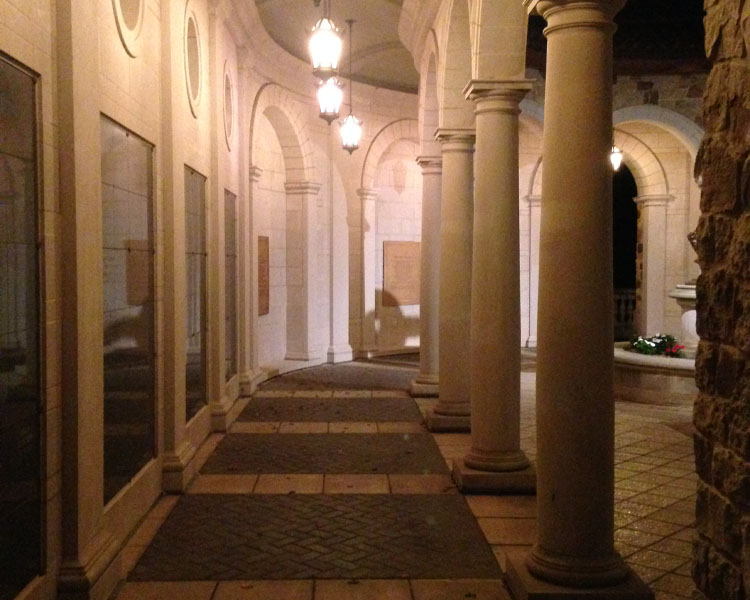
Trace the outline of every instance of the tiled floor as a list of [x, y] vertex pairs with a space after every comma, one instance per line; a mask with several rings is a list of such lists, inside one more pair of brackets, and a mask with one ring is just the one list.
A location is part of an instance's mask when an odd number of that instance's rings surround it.
[[[120, 589], [117, 599], [273, 600], [460, 600], [508, 600], [497, 566], [504, 567], [504, 551], [529, 547], [536, 533], [534, 496], [461, 496], [446, 471], [451, 459], [464, 456], [470, 445], [469, 434], [426, 434], [411, 401], [402, 390], [415, 373], [409, 360], [320, 367], [271, 380], [259, 391], [227, 435], [212, 435], [198, 453], [205, 465], [185, 497], [164, 497], [152, 510], [126, 548], [122, 559], [130, 580]], [[660, 407], [620, 403], [616, 404], [615, 539], [617, 549], [655, 592], [657, 600], [691, 597], [690, 559], [695, 490], [690, 407]], [[532, 459], [535, 455], [534, 372], [522, 372], [522, 447]], [[435, 400], [418, 400], [419, 410], [426, 411]]]

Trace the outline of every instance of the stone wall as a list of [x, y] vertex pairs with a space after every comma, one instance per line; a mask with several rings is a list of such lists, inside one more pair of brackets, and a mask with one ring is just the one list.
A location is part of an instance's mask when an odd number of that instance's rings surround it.
[[740, 600], [750, 599], [750, 147], [747, 136], [750, 131], [750, 38], [746, 20], [740, 20], [750, 9], [750, 0], [706, 0], [706, 50], [714, 64], [707, 83], [703, 113], [706, 134], [696, 163], [696, 172], [702, 179], [701, 214], [698, 231], [698, 251], [702, 274], [698, 282], [698, 329], [701, 339], [696, 364], [696, 375], [699, 392], [694, 408], [696, 467], [699, 478], [693, 576], [698, 587], [707, 597]]

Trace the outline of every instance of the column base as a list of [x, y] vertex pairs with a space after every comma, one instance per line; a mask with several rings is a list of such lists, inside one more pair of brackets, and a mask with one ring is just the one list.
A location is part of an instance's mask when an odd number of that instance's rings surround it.
[[239, 394], [241, 396], [250, 396], [256, 389], [258, 385], [267, 379], [267, 374], [262, 370], [260, 369], [256, 371], [249, 371], [240, 375]]
[[409, 394], [413, 397], [437, 397], [439, 394], [439, 380], [437, 375], [426, 375], [424, 376], [420, 374], [410, 384]]
[[105, 600], [112, 594], [121, 577], [121, 571], [119, 547], [114, 538], [107, 534], [101, 534], [95, 544], [97, 545], [86, 564], [70, 561], [64, 561], [60, 568], [58, 579], [58, 593], [56, 597], [61, 600]]
[[195, 457], [196, 449], [190, 442], [184, 441], [176, 451], [165, 454], [162, 464], [163, 477], [162, 478], [162, 488], [167, 493], [183, 493], [195, 475], [196, 468], [192, 459]]
[[212, 402], [210, 406], [211, 414], [211, 430], [214, 432], [226, 432], [231, 422], [230, 419], [230, 412], [234, 403], [226, 396], [223, 396], [219, 402]]
[[621, 583], [604, 587], [589, 587], [585, 588], [561, 586], [538, 579], [529, 572], [525, 562], [530, 553], [522, 551], [512, 551], [507, 553], [506, 570], [505, 579], [514, 600], [572, 600], [580, 598], [591, 600], [654, 600], [654, 594], [635, 572], [628, 567], [625, 579]]
[[470, 432], [471, 426], [470, 415], [447, 415], [438, 413], [432, 408], [428, 413], [426, 419], [426, 425], [428, 430], [432, 432]]
[[534, 466], [530, 465], [524, 469], [513, 471], [483, 471], [467, 467], [463, 459], [453, 460], [452, 478], [461, 492], [471, 494], [536, 494], [536, 472]]
[[333, 364], [352, 361], [354, 356], [352, 347], [347, 344], [336, 346], [330, 346], [327, 351], [327, 362]]

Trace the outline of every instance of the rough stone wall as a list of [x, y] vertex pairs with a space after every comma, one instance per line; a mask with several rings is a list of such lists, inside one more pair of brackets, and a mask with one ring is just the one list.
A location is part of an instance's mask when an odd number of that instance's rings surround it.
[[[702, 100], [707, 77], [706, 73], [692, 73], [694, 74], [662, 75], [617, 76], [613, 86], [613, 109], [642, 105], [654, 105], [674, 111], [703, 126], [702, 117]], [[526, 76], [534, 80], [534, 85], [527, 98], [544, 105], [545, 81], [543, 75], [537, 71], [529, 69]]]
[[693, 575], [697, 587], [710, 599], [750, 600], [750, 56], [750, 0], [705, 0], [706, 52], [713, 63], [704, 98], [703, 118], [706, 134], [696, 163], [696, 172], [702, 179], [701, 215], [698, 230], [698, 253], [702, 274], [698, 281], [698, 329], [701, 339], [696, 362], [696, 376], [699, 393], [694, 407], [696, 468], [699, 477]]

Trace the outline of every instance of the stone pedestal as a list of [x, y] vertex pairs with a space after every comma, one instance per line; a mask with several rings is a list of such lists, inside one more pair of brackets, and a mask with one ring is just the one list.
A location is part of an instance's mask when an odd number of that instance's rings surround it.
[[474, 131], [470, 129], [440, 129], [437, 136], [441, 144], [443, 169], [441, 199], [439, 312], [439, 356], [440, 392], [438, 405], [428, 414], [427, 425], [430, 431], [468, 431], [470, 427], [470, 386], [470, 353], [469, 340], [470, 330], [473, 197], [473, 161]]
[[416, 159], [422, 169], [423, 180], [422, 197], [422, 219], [420, 287], [420, 373], [410, 384], [410, 395], [417, 397], [429, 397], [438, 395], [439, 371], [439, 291], [440, 269], [440, 226], [442, 158], [422, 156]]
[[681, 335], [678, 341], [683, 347], [686, 354], [694, 356], [698, 346], [699, 338], [696, 329], [696, 284], [678, 284], [669, 296], [675, 299], [682, 311], [681, 322]]
[[[612, 52], [613, 18], [625, 0], [523, 0], [527, 8], [535, 9], [547, 20], [547, 73], [543, 148], [544, 172], [540, 234], [540, 264], [537, 369], [537, 489], [538, 535], [530, 555], [510, 561], [509, 582], [516, 598], [581, 597], [580, 589], [616, 588], [635, 577], [614, 549], [614, 417], [612, 340], [613, 322], [611, 189], [612, 83]], [[585, 340], [587, 352], [571, 352], [571, 340]], [[543, 581], [555, 585], [555, 593], [545, 593]], [[620, 597], [634, 598], [640, 594], [628, 591]], [[608, 597], [601, 590], [593, 597]]]
[[531, 87], [531, 82], [523, 80], [489, 81], [473, 80], [465, 91], [476, 107], [476, 159], [483, 167], [475, 175], [474, 198], [470, 357], [471, 389], [471, 447], [463, 461], [454, 465], [454, 478], [463, 492], [493, 492], [518, 491], [520, 483], [524, 491], [534, 491], [534, 476], [529, 461], [520, 447], [520, 295], [518, 161], [518, 128], [519, 102]]

